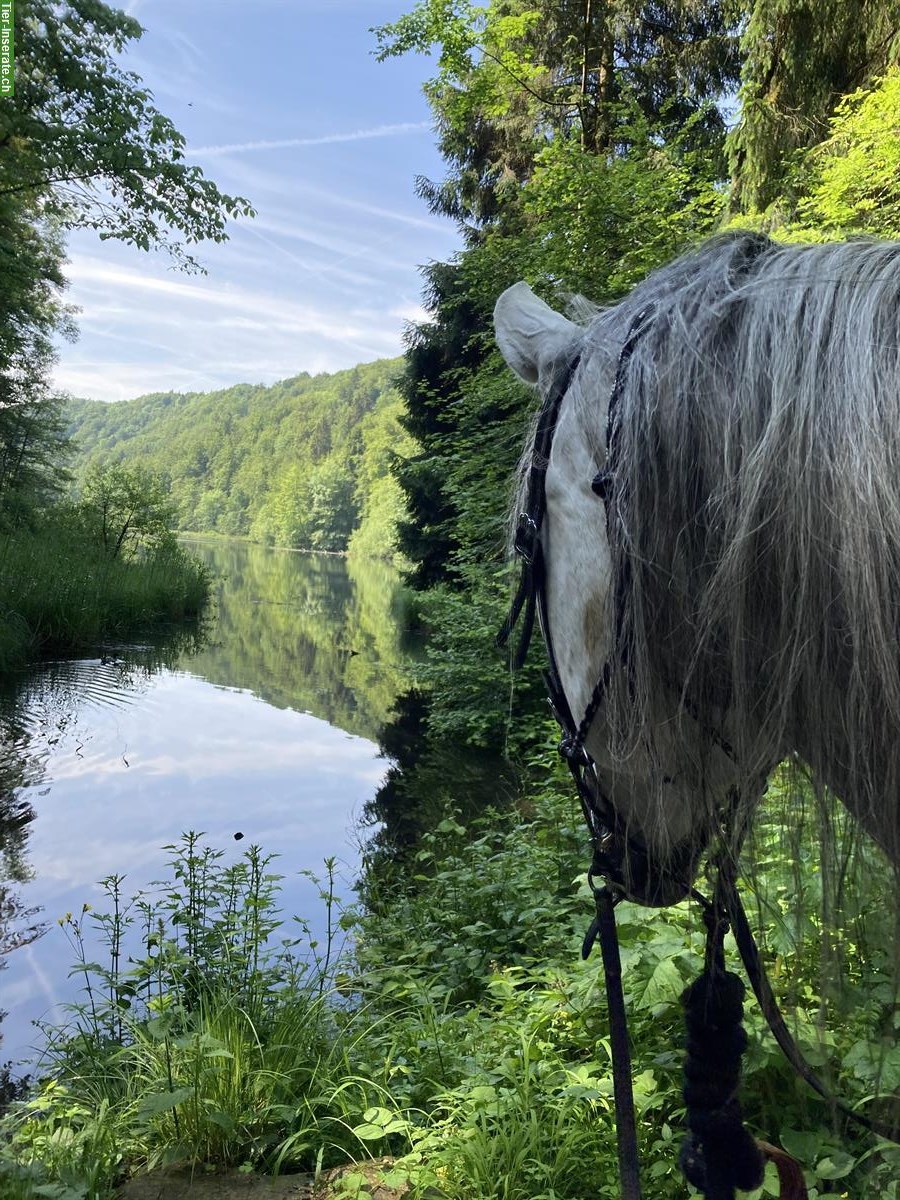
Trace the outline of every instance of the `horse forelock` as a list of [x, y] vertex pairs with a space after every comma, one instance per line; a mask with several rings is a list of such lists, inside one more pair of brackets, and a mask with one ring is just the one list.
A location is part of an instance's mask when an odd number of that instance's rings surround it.
[[747, 235], [718, 239], [652, 275], [619, 305], [598, 314], [589, 326], [583, 362], [570, 398], [599, 466], [606, 457], [606, 405], [617, 356], [635, 314], [648, 307], [653, 314], [632, 352], [617, 400], [619, 435], [612, 494], [617, 534], [611, 547], [614, 577], [629, 579], [620, 617], [618, 656], [628, 667], [615, 675], [606, 704], [610, 743], [621, 756], [640, 741], [653, 758], [660, 693], [674, 688], [702, 725], [726, 727], [747, 780], [766, 772], [788, 751], [798, 750], [821, 783], [836, 790], [897, 863], [900, 858], [900, 273], [900, 244], [870, 242], [790, 247]]

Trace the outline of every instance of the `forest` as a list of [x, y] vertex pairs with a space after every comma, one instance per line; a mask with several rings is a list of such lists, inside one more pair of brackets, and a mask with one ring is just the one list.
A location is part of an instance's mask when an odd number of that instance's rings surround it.
[[[614, 303], [649, 272], [715, 232], [744, 227], [797, 242], [900, 236], [900, 2], [878, 0], [418, 0], [402, 18], [373, 30], [378, 56], [430, 55], [434, 70], [426, 89], [446, 173], [416, 181], [424, 208], [457, 224], [465, 245], [455, 258], [423, 268], [426, 320], [411, 330], [402, 364], [382, 362], [327, 377], [297, 377], [265, 391], [242, 385], [210, 397], [149, 395], [109, 415], [83, 400], [65, 407], [47, 388], [51, 336], [67, 320], [60, 294], [64, 228], [99, 218], [84, 198], [58, 203], [15, 182], [87, 148], [125, 189], [110, 232], [140, 245], [165, 236], [139, 182], [156, 154], [188, 198], [180, 219], [219, 237], [221, 213], [249, 210], [166, 156], [175, 135], [129, 108], [142, 168], [105, 162], [96, 94], [62, 121], [67, 136], [45, 136], [59, 98], [38, 96], [17, 130], [0, 133], [2, 239], [18, 283], [0, 298], [20, 319], [0, 323], [0, 515], [10, 529], [40, 524], [65, 482], [58, 452], [69, 421], [100, 471], [138, 454], [165, 473], [180, 525], [298, 546], [397, 554], [429, 636], [420, 689], [404, 698], [381, 740], [394, 765], [370, 815], [380, 821], [354, 902], [339, 908], [330, 876], [321, 885], [334, 930], [352, 930], [352, 956], [267, 942], [277, 923], [277, 877], [256, 850], [230, 874], [198, 839], [170, 848], [171, 888], [147, 921], [146, 956], [126, 969], [84, 959], [84, 916], [68, 916], [71, 942], [100, 1000], [57, 1054], [57, 1073], [9, 1119], [3, 1155], [14, 1196], [109, 1197], [122, 1176], [176, 1161], [314, 1174], [346, 1162], [374, 1164], [397, 1194], [453, 1200], [568, 1200], [618, 1196], [606, 1018], [596, 964], [577, 961], [589, 907], [581, 818], [556, 759], [537, 652], [512, 684], [508, 658], [492, 646], [512, 589], [506, 550], [510, 485], [536, 399], [507, 370], [493, 341], [491, 314], [498, 293], [521, 278], [554, 306]], [[767, 957], [801, 1045], [853, 1104], [896, 1095], [900, 1081], [892, 887], [872, 849], [854, 846], [853, 868], [833, 888], [821, 870], [816, 829], [783, 834], [777, 773], [755, 835], [754, 886]], [[693, 1196], [677, 1167], [682, 1118], [680, 996], [703, 954], [689, 905], [654, 913], [623, 904], [621, 942], [630, 1004], [643, 1170], [659, 1200]], [[801, 1161], [809, 1197], [900, 1198], [900, 1157], [888, 1142], [853, 1131], [791, 1074], [754, 1012], [742, 1095], [751, 1128]], [[492, 806], [444, 768], [448, 743], [506, 759], [492, 777]], [[129, 34], [126, 18], [85, 0], [63, 8], [105, 25], [110, 45]], [[349, 1171], [336, 1194], [371, 1197], [372, 1173]], [[121, 896], [100, 923], [116, 947]], [[257, 450], [275, 457], [279, 470], [264, 482]], [[158, 445], [177, 435], [178, 460], [164, 463]], [[29, 1], [51, 28], [59, 6]], [[781, 1194], [773, 1168], [755, 1197]], [[57, 49], [79, 37], [74, 20]]]
[[115, 404], [70, 400], [64, 411], [68, 435], [78, 449], [73, 467], [79, 477], [112, 464], [142, 464], [162, 480], [173, 507], [176, 529], [248, 537], [260, 542], [316, 551], [348, 550], [389, 559], [397, 554], [394, 531], [403, 507], [400, 490], [391, 473], [391, 462], [413, 449], [413, 441], [399, 426], [402, 403], [393, 385], [400, 361], [384, 360], [330, 375], [301, 375], [269, 387], [242, 384], [220, 392], [186, 395], [154, 394]]

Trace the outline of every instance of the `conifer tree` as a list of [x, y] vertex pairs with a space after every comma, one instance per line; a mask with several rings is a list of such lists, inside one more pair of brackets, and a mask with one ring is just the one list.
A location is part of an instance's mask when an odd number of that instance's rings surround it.
[[729, 137], [729, 152], [732, 176], [731, 207], [734, 213], [763, 212], [777, 201], [789, 218], [796, 196], [796, 176], [803, 152], [821, 142], [827, 135], [830, 121], [842, 97], [868, 85], [898, 59], [900, 52], [900, 2], [892, 0], [752, 0], [742, 43], [743, 65], [740, 93], [740, 120]]

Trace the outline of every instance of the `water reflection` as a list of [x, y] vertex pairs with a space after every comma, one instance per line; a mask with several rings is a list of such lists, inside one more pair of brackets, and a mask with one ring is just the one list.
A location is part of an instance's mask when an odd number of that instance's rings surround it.
[[208, 643], [200, 645], [196, 636], [173, 647], [108, 648], [102, 655], [74, 662], [42, 664], [25, 675], [0, 706], [0, 921], [9, 962], [3, 977], [3, 1008], [8, 1010], [3, 1058], [24, 1056], [34, 1037], [30, 1022], [74, 995], [67, 980], [70, 953], [57, 929], [38, 939], [43, 924], [98, 900], [96, 881], [112, 873], [127, 873], [127, 891], [145, 887], [163, 871], [162, 845], [176, 842], [185, 829], [204, 830], [231, 861], [251, 842], [280, 855], [285, 912], [315, 916], [317, 888], [300, 873], [333, 853], [343, 858], [352, 878], [360, 854], [352, 830], [385, 773], [374, 737], [410, 676], [395, 615], [399, 585], [395, 574], [382, 564], [347, 564], [344, 560], [271, 551], [237, 544], [215, 543], [195, 547], [217, 575], [216, 613]]
[[451, 812], [466, 822], [490, 808], [506, 809], [516, 804], [520, 796], [519, 777], [512, 763], [489, 750], [471, 746], [460, 746], [446, 740], [427, 736], [429, 697], [414, 687], [397, 698], [392, 716], [379, 733], [380, 747], [389, 764], [381, 786], [365, 806], [364, 815], [373, 832], [366, 844], [367, 865], [377, 873], [384, 864], [403, 865], [411, 852], [417, 851], [422, 834], [432, 830]]
[[249, 689], [270, 704], [307, 711], [345, 730], [374, 740], [391, 712], [396, 697], [409, 681], [410, 642], [402, 630], [402, 593], [397, 572], [382, 562], [278, 551], [231, 542], [191, 544], [191, 548], [219, 577], [219, 615], [213, 645], [189, 660], [187, 667], [208, 680]]

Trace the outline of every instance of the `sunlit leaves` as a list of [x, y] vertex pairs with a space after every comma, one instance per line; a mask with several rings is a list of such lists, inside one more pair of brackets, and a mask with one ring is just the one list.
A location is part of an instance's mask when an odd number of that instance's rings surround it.
[[225, 241], [229, 219], [254, 213], [248, 201], [221, 192], [197, 166], [184, 162], [185, 137], [152, 104], [152, 95], [136, 74], [121, 67], [116, 56], [143, 31], [134, 18], [97, 0], [20, 0], [16, 7], [16, 98], [0, 101], [0, 196], [20, 195], [37, 202], [65, 228], [82, 227], [146, 250], [156, 247], [165, 248], [182, 268], [199, 269], [199, 263], [185, 248], [203, 241]]
[[858, 90], [847, 96], [838, 105], [826, 139], [811, 153], [807, 161], [810, 177], [807, 193], [799, 203], [799, 222], [804, 232], [838, 238], [863, 233], [890, 238], [900, 237], [900, 69], [895, 68], [868, 90]]

